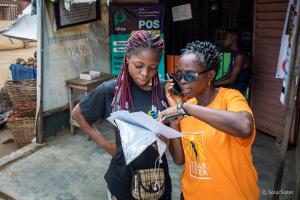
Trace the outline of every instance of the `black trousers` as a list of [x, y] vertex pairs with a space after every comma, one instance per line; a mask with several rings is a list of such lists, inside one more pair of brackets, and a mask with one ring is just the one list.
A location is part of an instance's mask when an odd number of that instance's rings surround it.
[[184, 200], [183, 193], [181, 191], [180, 200]]

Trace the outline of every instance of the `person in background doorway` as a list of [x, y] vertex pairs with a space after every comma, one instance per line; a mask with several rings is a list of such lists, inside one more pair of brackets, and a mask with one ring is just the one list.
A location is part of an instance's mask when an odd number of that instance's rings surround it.
[[[126, 164], [121, 142], [120, 132], [117, 128], [115, 129], [116, 141], [107, 140], [92, 124], [100, 118], [108, 117], [112, 111], [125, 110], [132, 112], [142, 111], [156, 119], [159, 111], [165, 109], [164, 97], [163, 95], [164, 87], [161, 83], [158, 74], [158, 69], [164, 46], [164, 42], [159, 36], [152, 32], [146, 31], [138, 31], [133, 33], [128, 40], [122, 68], [117, 80], [112, 80], [104, 83], [99, 86], [89, 95], [80, 101], [73, 110], [72, 116], [79, 124], [82, 130], [94, 140], [103, 149], [112, 156], [109, 167], [105, 175], [105, 179], [107, 183], [109, 199], [118, 200], [128, 200], [133, 199], [132, 192], [140, 189], [141, 185], [137, 182], [132, 177], [139, 169], [152, 169], [157, 166], [158, 154], [157, 148], [154, 144], [146, 148], [144, 152], [140, 155], [128, 165]], [[171, 199], [171, 183], [166, 156], [164, 154], [158, 167], [163, 170], [165, 180], [160, 186], [159, 192], [156, 184], [155, 186], [157, 191], [152, 192], [158, 193], [162, 195], [159, 199], [167, 200]], [[160, 177], [154, 177], [156, 181]], [[148, 198], [152, 200], [155, 198]], [[160, 189], [164, 187], [164, 190]]]
[[179, 165], [185, 164], [181, 179], [182, 193], [181, 199], [192, 200], [196, 200], [200, 199], [209, 200], [229, 199], [234, 200], [257, 200], [259, 197], [259, 189], [257, 183], [258, 177], [252, 161], [251, 147], [256, 135], [255, 124], [252, 112], [247, 102], [242, 94], [236, 90], [225, 88], [214, 88], [214, 82], [215, 76], [220, 64], [219, 58], [219, 54], [215, 46], [208, 42], [201, 42], [197, 41], [188, 44], [181, 55], [179, 63], [178, 71], [171, 75], [179, 84], [184, 95], [190, 98], [189, 101], [177, 103], [172, 97], [171, 83], [166, 85], [168, 102], [172, 105], [160, 113], [159, 117], [160, 121], [165, 116], [179, 112], [185, 115], [177, 118], [170, 123], [170, 126], [184, 134], [182, 138], [171, 139], [169, 149], [175, 163]]
[[224, 40], [224, 47], [230, 50], [231, 54], [230, 61], [228, 68], [228, 71], [226, 75], [215, 81], [215, 87], [221, 87], [230, 88], [238, 90], [243, 94], [244, 94], [248, 87], [250, 82], [251, 74], [251, 69], [250, 60], [247, 52], [246, 52], [241, 48], [240, 43], [240, 33], [236, 30], [228, 30], [226, 33]]

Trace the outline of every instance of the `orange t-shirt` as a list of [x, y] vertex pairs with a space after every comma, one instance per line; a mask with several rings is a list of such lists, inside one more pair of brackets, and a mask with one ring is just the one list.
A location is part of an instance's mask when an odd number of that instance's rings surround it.
[[[256, 134], [255, 129], [249, 138], [245, 138], [235, 137], [216, 129], [194, 117], [190, 116], [185, 118], [180, 122], [181, 130], [185, 135], [182, 140], [185, 157], [185, 165], [181, 180], [183, 195], [185, 200], [200, 200], [198, 199], [211, 200], [229, 199], [234, 200], [257, 200], [259, 197], [259, 189], [257, 183], [257, 173], [252, 163], [251, 146], [254, 140]], [[206, 107], [222, 110], [238, 112], [239, 111], [246, 111], [252, 114], [252, 112], [243, 96], [238, 91], [230, 89], [220, 88], [216, 98]], [[197, 104], [196, 98], [192, 98], [188, 102], [193, 104]]]

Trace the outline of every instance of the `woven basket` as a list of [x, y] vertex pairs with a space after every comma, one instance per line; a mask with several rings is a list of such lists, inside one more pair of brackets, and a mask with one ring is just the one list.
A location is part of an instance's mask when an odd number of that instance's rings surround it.
[[35, 137], [34, 130], [35, 125], [35, 121], [34, 117], [23, 117], [25, 118], [21, 118], [10, 120], [8, 122], [8, 128], [11, 130], [14, 137], [14, 139], [16, 143], [19, 148], [26, 146], [26, 145], [31, 143], [33, 138]]
[[8, 93], [10, 99], [12, 103], [14, 108], [21, 116], [26, 117], [30, 117], [35, 116], [36, 108], [36, 81], [34, 80], [25, 80], [13, 81], [9, 80], [5, 82], [5, 88]]

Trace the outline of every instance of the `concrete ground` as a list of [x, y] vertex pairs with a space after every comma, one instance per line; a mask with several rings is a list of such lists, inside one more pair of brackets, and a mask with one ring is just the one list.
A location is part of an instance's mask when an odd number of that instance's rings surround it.
[[[34, 53], [36, 49], [36, 47], [30, 47], [30, 48], [23, 49], [25, 48], [18, 49], [6, 50], [0, 50], [0, 89], [4, 86], [4, 82], [7, 80], [11, 80], [11, 73], [9, 69], [9, 65], [12, 63], [16, 63], [16, 59], [19, 58], [27, 59], [34, 56]], [[0, 45], [1, 47], [1, 42]]]
[[[276, 174], [277, 170], [277, 166], [279, 161], [279, 151], [276, 145], [275, 138], [271, 136], [258, 132], [252, 149], [253, 154], [254, 164], [258, 173], [259, 177], [259, 181], [258, 183], [261, 191], [261, 195], [260, 200], [269, 200], [272, 192]], [[282, 189], [285, 194], [280, 196], [280, 200], [296, 200], [296, 171], [295, 152], [295, 148], [291, 147], [288, 151], [287, 154], [285, 172], [284, 170], [282, 185]], [[291, 193], [293, 194], [286, 194]]]
[[[94, 200], [107, 200], [106, 186], [103, 177], [110, 160], [110, 156], [101, 149], [92, 141], [88, 141], [81, 131], [77, 131], [76, 135], [65, 134], [49, 140], [48, 144], [40, 150], [29, 156], [13, 163], [0, 170], [0, 192], [13, 195], [15, 199], [34, 200]], [[258, 134], [253, 148], [254, 162], [259, 175], [259, 185], [262, 193], [260, 199], [264, 200], [269, 199], [272, 191], [278, 159], [278, 151], [275, 145], [275, 138], [259, 133]], [[291, 149], [288, 153], [287, 165], [284, 175], [283, 190], [292, 192], [295, 191], [295, 150]], [[173, 200], [179, 199], [180, 189], [180, 183], [179, 181], [182, 169], [174, 164], [168, 156], [173, 186]], [[113, 138], [114, 136], [111, 125], [105, 122], [97, 127], [108, 137]], [[293, 199], [293, 195], [284, 195], [279, 199]]]

